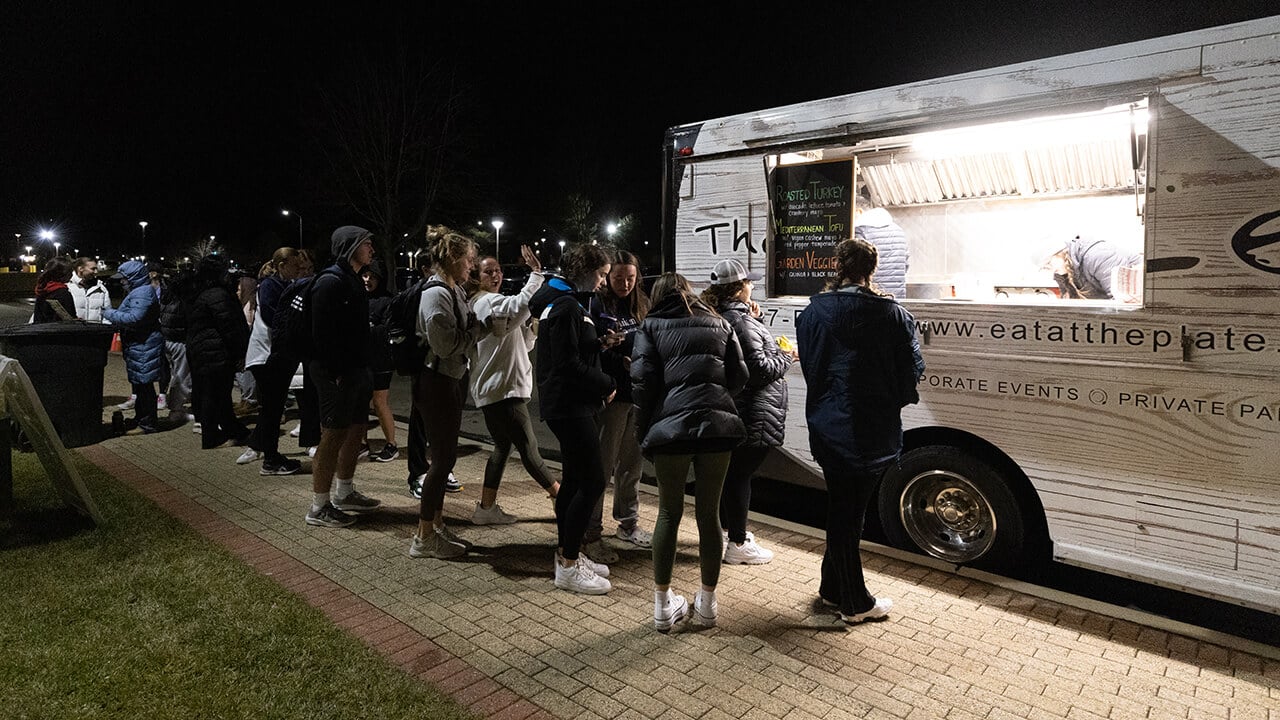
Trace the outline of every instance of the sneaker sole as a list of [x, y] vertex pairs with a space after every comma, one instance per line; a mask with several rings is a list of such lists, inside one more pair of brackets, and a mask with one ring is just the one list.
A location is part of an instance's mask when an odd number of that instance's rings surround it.
[[445, 493], [457, 493], [463, 491], [463, 486], [458, 486], [455, 488], [451, 488], [446, 485]]
[[333, 522], [307, 517], [306, 520], [306, 524], [312, 526], [338, 529], [348, 527], [354, 524], [354, 520], [347, 522]]
[[287, 470], [281, 469], [274, 470], [260, 469], [260, 476], [285, 476], [297, 474], [301, 471], [301, 467], [296, 469], [291, 469]]
[[471, 520], [472, 524], [477, 526], [494, 525], [508, 525], [517, 523], [519, 519], [515, 518], [498, 520], [492, 520], [478, 519], [474, 517]]
[[767, 564], [774, 558], [762, 558], [732, 559], [726, 557], [722, 560], [724, 564], [760, 565]]
[[715, 627], [717, 623], [717, 617], [712, 617], [708, 618], [702, 615], [695, 609], [692, 615], [691, 622], [702, 627]]
[[654, 623], [655, 629], [661, 632], [666, 632], [676, 625], [683, 621], [687, 616], [687, 611], [662, 622], [655, 617]]
[[377, 462], [390, 462], [396, 460], [400, 456], [398, 451], [390, 457], [372, 456], [372, 459]]
[[334, 503], [334, 507], [344, 512], [351, 513], [358, 513], [371, 511], [380, 508], [381, 504], [369, 506], [359, 506], [344, 504]]

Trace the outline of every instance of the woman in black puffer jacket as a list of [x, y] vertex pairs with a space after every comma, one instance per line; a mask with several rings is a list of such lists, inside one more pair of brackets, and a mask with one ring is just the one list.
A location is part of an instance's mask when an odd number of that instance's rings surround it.
[[654, 627], [666, 631], [688, 613], [688, 602], [681, 596], [672, 594], [669, 587], [676, 550], [676, 536], [683, 511], [685, 481], [691, 464], [696, 478], [695, 512], [699, 533], [699, 550], [702, 586], [694, 601], [695, 622], [714, 626], [717, 614], [716, 589], [720, 570], [722, 549], [718, 513], [721, 489], [732, 451], [747, 434], [732, 397], [746, 384], [748, 374], [739, 343], [730, 325], [693, 294], [685, 277], [667, 272], [654, 285], [653, 306], [636, 334], [631, 364], [632, 396], [637, 409], [636, 427], [642, 451], [653, 460], [659, 492], [659, 510], [653, 541], [655, 592]]
[[773, 552], [758, 545], [746, 526], [750, 503], [752, 477], [763, 462], [770, 448], [783, 444], [788, 400], [788, 388], [784, 376], [797, 357], [794, 351], [783, 351], [759, 318], [759, 309], [751, 299], [753, 283], [763, 278], [761, 274], [748, 271], [742, 263], [731, 258], [717, 263], [712, 274], [712, 284], [703, 292], [702, 299], [717, 310], [731, 324], [741, 346], [750, 377], [745, 387], [733, 399], [746, 426], [747, 436], [743, 443], [734, 449], [726, 475], [720, 507], [720, 519], [723, 529], [725, 564], [766, 564], [773, 558]]
[[188, 306], [187, 335], [187, 354], [200, 407], [196, 413], [202, 424], [202, 447], [206, 449], [217, 447], [230, 439], [240, 446], [248, 440], [250, 432], [235, 416], [231, 400], [234, 376], [243, 363], [249, 339], [249, 326], [245, 323], [241, 303], [228, 286], [227, 263], [217, 256], [211, 255], [201, 259], [197, 267]]

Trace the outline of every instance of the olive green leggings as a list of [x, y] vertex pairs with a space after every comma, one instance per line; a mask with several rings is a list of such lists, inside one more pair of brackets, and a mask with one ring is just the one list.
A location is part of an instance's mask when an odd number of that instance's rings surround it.
[[659, 508], [652, 545], [653, 551], [655, 584], [661, 586], [670, 584], [676, 552], [676, 539], [684, 508], [684, 492], [689, 469], [692, 464], [695, 480], [695, 517], [698, 528], [701, 581], [703, 585], [714, 588], [718, 582], [723, 551], [719, 518], [719, 501], [731, 453], [726, 452], [671, 455], [655, 454], [653, 458], [658, 488]]

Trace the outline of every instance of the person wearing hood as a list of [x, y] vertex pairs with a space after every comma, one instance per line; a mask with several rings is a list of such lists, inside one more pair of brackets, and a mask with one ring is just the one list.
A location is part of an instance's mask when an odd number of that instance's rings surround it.
[[247, 442], [250, 432], [236, 417], [231, 398], [235, 374], [242, 366], [249, 338], [249, 329], [244, 322], [238, 299], [231, 288], [227, 262], [215, 254], [200, 258], [187, 302], [186, 354], [192, 375], [199, 390], [196, 394], [198, 406], [197, 415], [202, 425], [201, 444], [204, 449], [216, 448], [229, 440], [238, 446]]
[[72, 264], [64, 257], [54, 257], [46, 263], [45, 268], [38, 277], [35, 289], [35, 304], [32, 323], [55, 322], [77, 318], [74, 298], [67, 285], [72, 276]]
[[372, 263], [363, 269], [361, 274], [368, 296], [371, 339], [371, 350], [370, 359], [373, 378], [372, 410], [378, 421], [385, 441], [383, 447], [377, 452], [371, 452], [368, 442], [367, 432], [360, 454], [378, 462], [391, 462], [400, 456], [396, 441], [396, 428], [389, 398], [391, 384], [394, 373], [394, 363], [389, 340], [388, 315], [393, 295], [385, 286], [385, 278], [382, 270], [377, 263]]
[[582, 243], [568, 248], [560, 261], [566, 277], [550, 277], [530, 300], [530, 312], [539, 318], [536, 371], [541, 418], [555, 434], [562, 448], [574, 448], [563, 456], [561, 486], [555, 502], [558, 542], [554, 567], [554, 583], [557, 588], [584, 594], [605, 594], [611, 590], [607, 567], [582, 554], [583, 539], [594, 507], [604, 490], [606, 476], [601, 453], [597, 416], [616, 394], [615, 380], [601, 368], [601, 350], [620, 344], [626, 334], [614, 332], [602, 335], [585, 308], [591, 296], [606, 281], [610, 266], [610, 256], [600, 246]]
[[319, 398], [321, 435], [314, 457], [313, 472], [313, 501], [304, 521], [310, 525], [335, 528], [349, 526], [357, 520], [352, 514], [376, 509], [382, 503], [354, 489], [354, 474], [365, 431], [373, 385], [369, 362], [370, 342], [368, 299], [360, 271], [371, 263], [374, 252], [371, 232], [358, 226], [342, 226], [331, 235], [331, 249], [336, 262], [316, 276], [308, 290], [313, 353], [308, 365]]
[[925, 370], [911, 314], [891, 298], [873, 288], [871, 279], [877, 266], [877, 248], [865, 241], [852, 237], [836, 247], [836, 277], [827, 291], [814, 295], [797, 322], [800, 362], [807, 387], [806, 414], [812, 456], [822, 469], [828, 492], [826, 548], [821, 567], [820, 602], [836, 609], [846, 624], [887, 618], [893, 601], [869, 594], [863, 572], [859, 547], [866, 511], [886, 469], [898, 461], [903, 443], [901, 408], [919, 401], [917, 385]]
[[653, 536], [654, 628], [665, 632], [689, 613], [689, 602], [670, 590], [679, 526], [684, 508], [686, 482], [691, 468], [695, 479], [695, 514], [698, 531], [701, 587], [693, 602], [693, 621], [702, 626], [716, 625], [718, 608], [716, 595], [723, 550], [719, 517], [720, 496], [732, 453], [747, 435], [733, 397], [747, 384], [749, 374], [737, 336], [729, 322], [694, 295], [686, 278], [670, 271], [662, 275], [653, 286], [653, 305], [636, 334], [630, 370], [633, 400], [637, 408], [636, 433], [643, 453], [653, 461], [657, 483], [659, 508]]
[[1064, 299], [1114, 299], [1129, 303], [1140, 302], [1141, 283], [1130, 281], [1140, 273], [1144, 254], [1126, 249], [1108, 240], [1076, 236], [1064, 242], [1060, 241], [1049, 245], [1055, 249], [1041, 263], [1041, 267], [1051, 271]]
[[893, 220], [889, 212], [874, 202], [867, 187], [863, 185], [855, 196], [854, 221], [854, 236], [870, 243], [878, 250], [879, 264], [872, 281], [873, 286], [895, 298], [902, 299], [906, 297], [906, 279], [909, 263], [908, 245], [905, 233]]
[[91, 323], [107, 323], [103, 316], [103, 311], [111, 307], [110, 295], [104, 283], [99, 282], [96, 276], [98, 264], [94, 258], [80, 256], [75, 263], [74, 274], [68, 286], [75, 303], [77, 317]]
[[157, 432], [157, 395], [154, 383], [159, 378], [164, 361], [164, 341], [159, 324], [160, 308], [145, 263], [130, 259], [121, 265], [116, 276], [125, 282], [128, 292], [117, 309], [105, 308], [102, 316], [111, 324], [119, 326], [127, 374], [134, 395], [133, 406], [138, 426], [145, 433]]

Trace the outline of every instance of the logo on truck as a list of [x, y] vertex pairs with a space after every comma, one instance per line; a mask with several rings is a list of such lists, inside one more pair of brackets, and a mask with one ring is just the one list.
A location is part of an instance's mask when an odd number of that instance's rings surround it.
[[1252, 267], [1267, 272], [1280, 274], [1280, 223], [1271, 233], [1255, 234], [1261, 227], [1280, 217], [1280, 210], [1261, 214], [1247, 222], [1237, 230], [1232, 239], [1232, 249], [1241, 260]]

